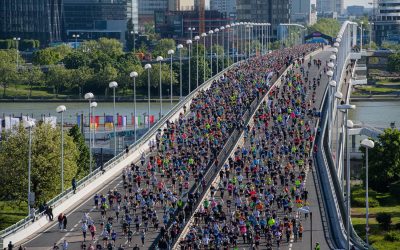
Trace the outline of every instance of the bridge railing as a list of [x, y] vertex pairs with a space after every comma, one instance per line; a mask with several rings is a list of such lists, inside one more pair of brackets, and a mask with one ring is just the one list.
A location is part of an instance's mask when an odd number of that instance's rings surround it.
[[[155, 139], [155, 135], [158, 130], [166, 127], [167, 121], [171, 121], [177, 119], [179, 116], [179, 112], [182, 111], [184, 106], [189, 106], [192, 100], [198, 92], [209, 88], [214, 80], [219, 78], [227, 71], [241, 63], [240, 61], [233, 64], [204, 82], [189, 94], [176, 105], [164, 116], [155, 124], [140, 138], [133, 144], [129, 146], [129, 154], [132, 154], [147, 144], [150, 140]], [[98, 168], [77, 182], [77, 193], [103, 174], [117, 165], [127, 157], [126, 151], [122, 151], [104, 164], [102, 167]], [[2, 245], [5, 238], [15, 233], [16, 232], [26, 228], [33, 223], [33, 218], [38, 219], [45, 216], [44, 212], [40, 212], [36, 210], [34, 215], [26, 217], [15, 224], [1, 231], [0, 232], [0, 246], [4, 247]], [[73, 196], [73, 191], [70, 187], [46, 203], [50, 206], [55, 207], [60, 205], [65, 201]]]

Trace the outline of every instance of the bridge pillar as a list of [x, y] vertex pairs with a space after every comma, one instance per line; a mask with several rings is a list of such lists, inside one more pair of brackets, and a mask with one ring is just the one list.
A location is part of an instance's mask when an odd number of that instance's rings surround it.
[[351, 142], [353, 152], [356, 148], [356, 135], [352, 135], [352, 141]]

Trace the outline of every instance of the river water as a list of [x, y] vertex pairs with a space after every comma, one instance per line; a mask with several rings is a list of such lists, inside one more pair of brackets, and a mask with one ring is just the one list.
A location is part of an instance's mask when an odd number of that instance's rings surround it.
[[396, 127], [400, 127], [400, 101], [361, 101], [352, 103], [356, 105], [356, 110], [351, 110], [349, 115], [350, 119], [357, 123], [358, 122], [362, 122], [377, 128], [386, 128], [390, 127], [390, 122], [395, 122]]

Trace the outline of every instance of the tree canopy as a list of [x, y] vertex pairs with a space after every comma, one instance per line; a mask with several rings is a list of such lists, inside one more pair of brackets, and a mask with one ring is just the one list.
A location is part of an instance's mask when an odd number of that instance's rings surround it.
[[332, 37], [336, 37], [341, 27], [340, 23], [338, 20], [331, 18], [321, 18], [314, 24], [308, 27], [310, 32], [310, 33], [318, 31]]
[[[383, 134], [379, 135], [379, 140], [375, 141], [375, 147], [369, 150], [369, 181], [371, 188], [377, 191], [383, 192], [388, 190], [388, 186], [393, 183], [400, 180], [400, 131], [396, 129], [386, 129]], [[361, 148], [364, 153], [366, 149]], [[365, 163], [365, 153], [363, 157]]]

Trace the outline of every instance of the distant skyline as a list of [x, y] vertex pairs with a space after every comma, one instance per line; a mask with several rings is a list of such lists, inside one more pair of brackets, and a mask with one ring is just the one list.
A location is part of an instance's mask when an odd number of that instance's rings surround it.
[[372, 0], [345, 0], [345, 8], [350, 5], [361, 5], [365, 7], [373, 7], [367, 3], [369, 2], [372, 2]]

